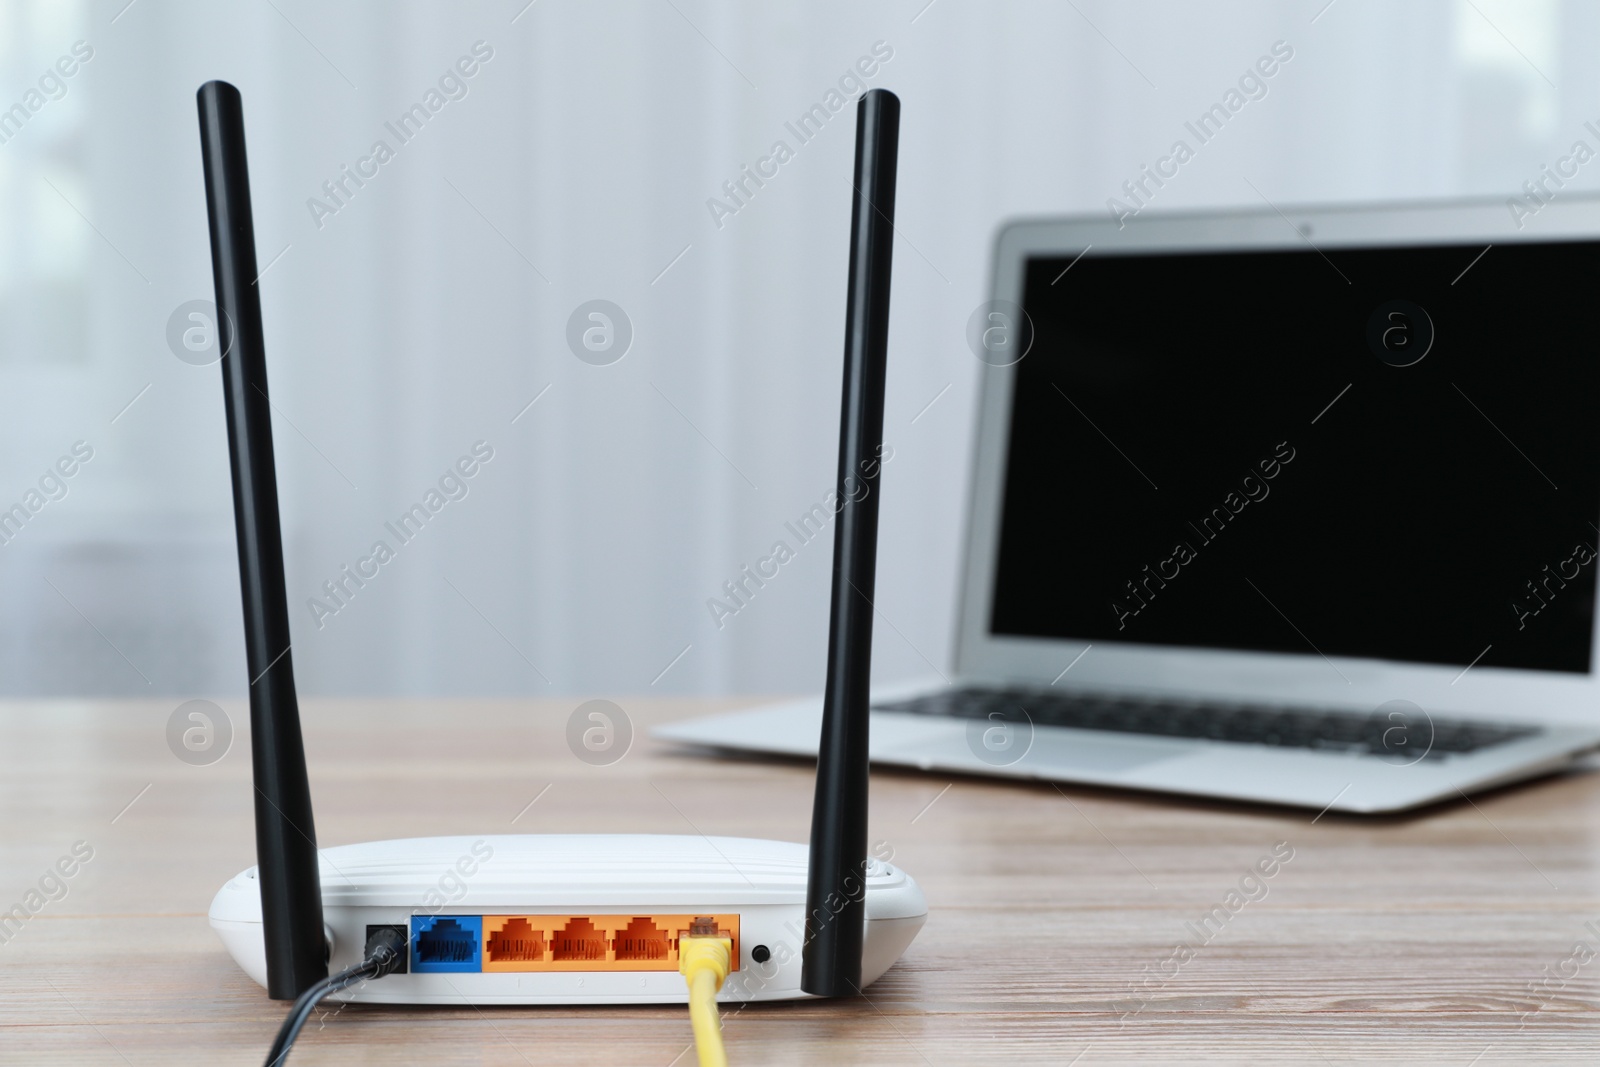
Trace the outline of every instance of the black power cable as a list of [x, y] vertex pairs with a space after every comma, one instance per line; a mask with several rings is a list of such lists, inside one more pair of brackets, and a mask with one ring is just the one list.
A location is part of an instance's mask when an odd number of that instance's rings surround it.
[[358, 983], [390, 974], [397, 970], [405, 960], [406, 944], [403, 935], [391, 928], [386, 927], [375, 931], [367, 941], [362, 962], [312, 985], [295, 1001], [268, 1054], [265, 1067], [282, 1067], [294, 1042], [315, 1006], [326, 997]]

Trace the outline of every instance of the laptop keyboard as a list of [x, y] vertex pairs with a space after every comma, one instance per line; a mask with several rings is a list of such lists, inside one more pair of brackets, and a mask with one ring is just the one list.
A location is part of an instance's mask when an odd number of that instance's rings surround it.
[[1536, 726], [1444, 719], [1414, 712], [1377, 711], [1367, 715], [1340, 710], [1161, 699], [1017, 689], [960, 688], [897, 702], [874, 704], [874, 710], [969, 719], [985, 719], [1048, 726], [1322, 750], [1405, 760], [1438, 759], [1469, 753], [1541, 732]]

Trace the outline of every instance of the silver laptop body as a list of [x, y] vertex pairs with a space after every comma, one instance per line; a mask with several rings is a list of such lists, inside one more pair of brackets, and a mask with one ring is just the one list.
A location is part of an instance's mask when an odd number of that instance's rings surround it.
[[[997, 235], [991, 297], [967, 331], [982, 362], [978, 426], [951, 675], [874, 692], [871, 759], [925, 770], [1029, 778], [1352, 812], [1402, 810], [1556, 770], [1600, 746], [1593, 551], [1600, 542], [1600, 342], [1590, 339], [1591, 287], [1600, 277], [1600, 199], [1564, 194], [1553, 199], [1087, 217], [1011, 222]], [[822, 707], [816, 697], [669, 724], [656, 737], [723, 750], [814, 757]]]

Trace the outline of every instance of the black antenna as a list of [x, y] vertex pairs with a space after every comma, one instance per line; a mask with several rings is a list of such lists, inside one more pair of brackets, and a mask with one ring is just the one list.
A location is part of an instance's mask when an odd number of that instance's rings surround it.
[[869, 692], [880, 473], [900, 103], [888, 90], [872, 89], [858, 103], [838, 479], [839, 513], [835, 532], [827, 673], [809, 857], [806, 930], [801, 983], [804, 992], [827, 997], [859, 995], [864, 941], [868, 797]]
[[220, 351], [239, 558], [250, 695], [257, 859], [270, 997], [290, 1001], [328, 975], [319, 872], [310, 793], [293, 677], [290, 632], [276, 486], [254, 235], [240, 93], [228, 82], [210, 81], [197, 94], [217, 310], [217, 340]]

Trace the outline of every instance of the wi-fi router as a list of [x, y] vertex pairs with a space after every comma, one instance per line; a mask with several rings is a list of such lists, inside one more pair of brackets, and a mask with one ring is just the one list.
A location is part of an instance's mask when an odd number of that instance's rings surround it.
[[[728, 946], [719, 1000], [762, 1000], [856, 995], [898, 960], [926, 919], [926, 902], [916, 882], [900, 868], [868, 857], [868, 701], [881, 445], [900, 102], [887, 90], [869, 90], [858, 104], [834, 550], [825, 703], [810, 843], [669, 835], [497, 835], [405, 839], [317, 848], [293, 670], [241, 97], [232, 85], [212, 80], [197, 92], [204, 165], [247, 652], [257, 865], [226, 883], [213, 900], [209, 920], [240, 967], [278, 1000], [300, 999], [305, 1014], [323, 994], [354, 1001], [451, 1005], [682, 1003], [690, 999], [689, 956], [715, 941]], [[445, 904], [438, 890], [444, 877], [463, 889]]]

